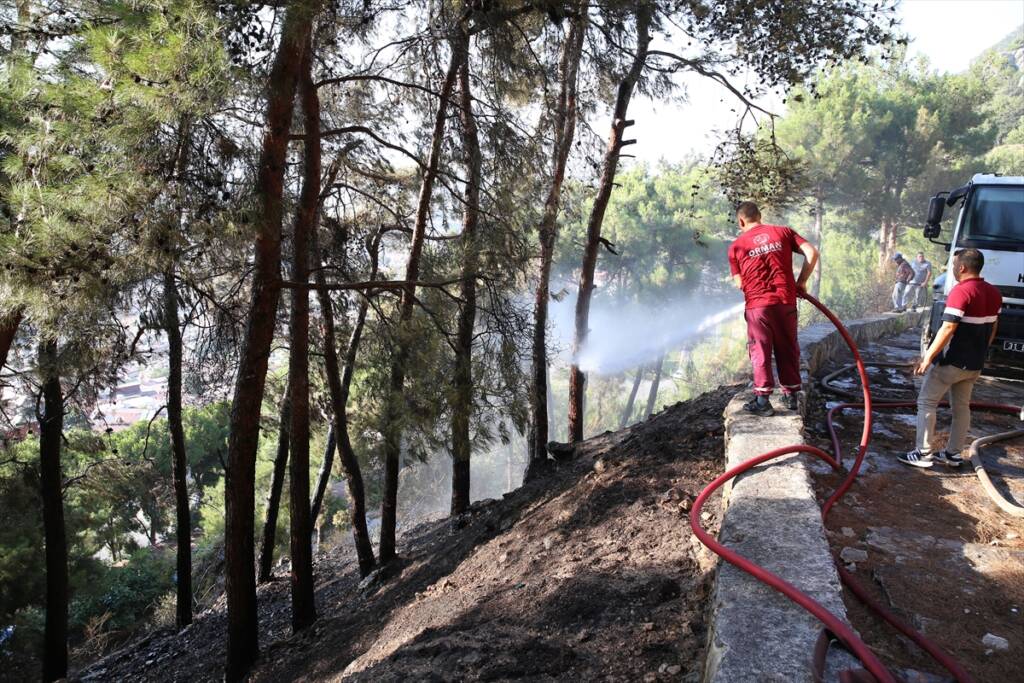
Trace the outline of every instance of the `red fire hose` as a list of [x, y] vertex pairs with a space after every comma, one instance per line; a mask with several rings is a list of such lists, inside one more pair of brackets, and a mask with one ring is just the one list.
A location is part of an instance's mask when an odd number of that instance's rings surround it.
[[[725, 560], [781, 593], [816, 617], [863, 665], [877, 682], [893, 683], [897, 680], [853, 630], [819, 603], [780, 577], [725, 547], [703, 529], [700, 523], [701, 509], [708, 498], [725, 483], [756, 466], [782, 456], [797, 453], [808, 453], [826, 462], [836, 471], [842, 471], [841, 447], [833, 423], [833, 415], [845, 408], [860, 408], [864, 410], [864, 426], [857, 455], [847, 475], [822, 507], [822, 520], [852, 485], [858, 474], [870, 442], [873, 408], [915, 407], [917, 403], [903, 402], [886, 403], [873, 406], [866, 369], [855, 342], [843, 324], [820, 301], [809, 295], [801, 295], [821, 311], [833, 324], [842, 336], [853, 355], [862, 385], [864, 403], [846, 403], [835, 406], [828, 412], [827, 423], [836, 457], [810, 445], [800, 444], [777, 449], [755, 457], [727, 471], [701, 491], [690, 511], [690, 523], [695, 535], [710, 549]], [[898, 618], [870, 596], [837, 561], [836, 565], [840, 578], [856, 596], [884, 620], [915, 642], [962, 683], [973, 683], [973, 679], [956, 660]], [[1019, 407], [987, 403], [971, 403], [971, 408], [1001, 412], [1016, 413]], [[844, 672], [843, 680], [853, 680], [858, 676], [856, 672]]]

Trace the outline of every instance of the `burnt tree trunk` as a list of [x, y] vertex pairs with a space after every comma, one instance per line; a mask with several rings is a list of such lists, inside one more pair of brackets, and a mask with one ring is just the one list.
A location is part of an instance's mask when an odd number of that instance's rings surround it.
[[63, 503], [63, 481], [61, 469], [61, 448], [64, 414], [63, 399], [57, 362], [57, 343], [52, 341], [42, 343], [39, 352], [39, 364], [42, 383], [42, 413], [40, 421], [39, 447], [40, 457], [40, 492], [42, 500], [45, 552], [46, 591], [44, 638], [43, 643], [43, 681], [46, 683], [67, 677], [68, 656], [67, 645], [68, 621], [68, 560]]
[[311, 625], [316, 619], [312, 563], [312, 521], [310, 517], [309, 448], [310, 436], [309, 365], [309, 290], [304, 286], [309, 280], [310, 231], [315, 228], [320, 196], [321, 146], [319, 131], [319, 99], [312, 80], [312, 44], [310, 39], [306, 47], [299, 87], [304, 123], [304, 154], [302, 187], [293, 227], [293, 255], [290, 279], [300, 286], [291, 290], [291, 305], [289, 355], [289, 388], [292, 403], [289, 468], [290, 552], [290, 573], [293, 632], [298, 632]]
[[470, 427], [473, 405], [472, 351], [477, 306], [476, 281], [479, 257], [478, 233], [482, 158], [476, 121], [472, 106], [469, 61], [469, 37], [464, 33], [458, 37], [454, 52], [461, 53], [459, 69], [459, 110], [463, 131], [463, 139], [467, 176], [463, 211], [461, 288], [460, 295], [462, 301], [457, 326], [457, 334], [455, 343], [454, 398], [452, 409], [452, 452], [453, 466], [451, 512], [452, 516], [464, 513], [470, 505], [471, 442]]
[[405, 337], [415, 306], [415, 282], [419, 276], [420, 262], [434, 183], [438, 170], [442, 142], [446, 125], [448, 104], [458, 71], [458, 56], [452, 54], [442, 86], [432, 132], [431, 146], [421, 182], [413, 231], [405, 272], [405, 285], [401, 294], [398, 337], [395, 343], [390, 374], [388, 403], [383, 427], [385, 471], [379, 550], [380, 562], [386, 563], [394, 559], [397, 516], [397, 496], [402, 436], [403, 390], [410, 342]]
[[[366, 522], [366, 504], [365, 489], [358, 460], [351, 442], [348, 428], [347, 405], [355, 364], [368, 310], [369, 302], [367, 297], [362, 297], [349, 340], [344, 361], [344, 369], [340, 371], [337, 353], [333, 306], [323, 270], [317, 234], [315, 230], [311, 233], [311, 244], [314, 261], [317, 267], [315, 275], [322, 319], [324, 344], [324, 362], [333, 414], [332, 430], [336, 438], [340, 464], [345, 478], [350, 502], [352, 531], [360, 569], [360, 575], [364, 577], [370, 573], [376, 564]], [[370, 281], [377, 279], [380, 231], [373, 238], [370, 248], [371, 268]]]
[[642, 365], [637, 368], [636, 373], [628, 399], [620, 421], [620, 429], [627, 426], [634, 410], [635, 400], [644, 374], [645, 366]]
[[261, 549], [258, 566], [258, 582], [263, 583], [269, 581], [272, 575], [272, 569], [280, 502], [287, 465], [289, 450], [291, 415], [291, 407], [290, 388], [286, 387], [281, 406], [277, 449], [273, 467], [270, 487], [267, 496], [264, 518]]
[[173, 481], [175, 496], [176, 519], [177, 561], [176, 625], [179, 631], [192, 623], [192, 596], [191, 519], [187, 481], [187, 458], [182, 413], [182, 367], [183, 345], [179, 324], [178, 295], [173, 267], [169, 267], [164, 274], [164, 325], [168, 338], [169, 368], [167, 394], [167, 415], [170, 450], [173, 464]]
[[644, 68], [650, 39], [651, 8], [646, 4], [640, 4], [636, 10], [637, 46], [630, 69], [619, 84], [607, 149], [604, 158], [602, 174], [598, 191], [588, 222], [587, 235], [581, 267], [575, 311], [575, 329], [573, 349], [573, 361], [570, 371], [569, 406], [568, 410], [569, 432], [569, 441], [574, 443], [583, 440], [585, 381], [585, 376], [576, 363], [576, 357], [585, 344], [589, 333], [589, 319], [590, 305], [594, 288], [594, 278], [604, 216], [611, 194], [622, 146], [634, 141], [622, 139], [625, 128], [633, 123], [625, 119], [633, 92]]
[[251, 288], [252, 292], [246, 328], [243, 338], [231, 410], [225, 490], [225, 587], [228, 617], [228, 630], [225, 677], [229, 683], [243, 679], [259, 655], [254, 540], [255, 466], [258, 445], [260, 414], [280, 292], [281, 230], [283, 215], [283, 183], [286, 166], [286, 156], [297, 84], [304, 50], [319, 3], [314, 0], [298, 0], [288, 4], [283, 23], [280, 42], [267, 82], [267, 116], [255, 191], [260, 203], [253, 214], [256, 223], [255, 256]]
[[645, 413], [645, 418], [653, 415], [655, 407], [662, 374], [665, 356], [663, 351], [654, 364], [654, 377], [649, 391]]
[[321, 511], [323, 502], [330, 479], [337, 442], [333, 420], [328, 430], [327, 439], [321, 464], [313, 490], [310, 512], [311, 523], [318, 528], [317, 521]]
[[582, 2], [578, 16], [571, 21], [569, 31], [562, 49], [559, 65], [559, 96], [554, 118], [554, 166], [541, 223], [538, 229], [540, 246], [540, 264], [538, 284], [535, 292], [532, 346], [530, 399], [531, 423], [528, 444], [528, 460], [524, 480], [537, 476], [539, 470], [547, 460], [547, 444], [549, 440], [547, 361], [546, 335], [548, 319], [550, 276], [557, 233], [557, 220], [567, 163], [575, 134], [577, 118], [577, 82], [583, 44], [586, 32], [588, 3]]

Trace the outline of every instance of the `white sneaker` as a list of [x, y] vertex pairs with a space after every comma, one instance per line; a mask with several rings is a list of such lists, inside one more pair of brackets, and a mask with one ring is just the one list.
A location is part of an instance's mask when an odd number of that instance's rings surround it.
[[951, 467], [958, 467], [962, 465], [964, 461], [959, 453], [954, 454], [943, 451], [938, 453], [934, 457], [935, 461]]
[[933, 465], [933, 455], [926, 455], [915, 449], [903, 455], [898, 456], [898, 460], [903, 463], [914, 467], [925, 468], [931, 468]]

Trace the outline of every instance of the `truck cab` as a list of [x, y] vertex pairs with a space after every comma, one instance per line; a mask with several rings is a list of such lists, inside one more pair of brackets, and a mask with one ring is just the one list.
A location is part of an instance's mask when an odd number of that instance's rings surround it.
[[[922, 352], [926, 349], [940, 326], [946, 298], [957, 282], [948, 272], [957, 249], [976, 248], [983, 253], [985, 262], [981, 277], [999, 289], [1003, 298], [1003, 308], [999, 319], [996, 338], [989, 351], [992, 364], [1024, 370], [1024, 177], [976, 174], [967, 185], [948, 192], [942, 192], [931, 198], [924, 235], [933, 242], [943, 244], [949, 253], [946, 276], [941, 283], [936, 282], [929, 319], [922, 332]], [[960, 204], [950, 243], [938, 240], [942, 232], [942, 219], [946, 208]]]

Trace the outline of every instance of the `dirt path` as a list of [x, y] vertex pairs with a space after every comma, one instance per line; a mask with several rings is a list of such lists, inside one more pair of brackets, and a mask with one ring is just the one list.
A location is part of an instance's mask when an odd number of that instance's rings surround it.
[[[862, 583], [879, 599], [957, 658], [980, 681], [1019, 681], [1024, 670], [1024, 520], [1004, 515], [987, 497], [969, 466], [960, 471], [938, 465], [927, 471], [898, 464], [896, 456], [914, 447], [914, 410], [878, 411], [871, 447], [858, 483], [828, 518], [828, 531], [834, 551], [856, 560], [851, 564]], [[910, 642], [876, 620], [850, 593], [844, 595], [851, 621], [868, 643], [893, 666], [937, 673], [946, 673]], [[1024, 440], [989, 447], [983, 452], [988, 470], [1018, 502], [1024, 501]], [[913, 332], [860, 349], [866, 360], [909, 362], [917, 353], [917, 333]], [[908, 369], [873, 369], [870, 376], [880, 400], [917, 395]], [[975, 400], [1019, 404], [1024, 398], [1024, 383], [983, 377], [975, 389]], [[975, 413], [970, 434], [972, 438], [1020, 427], [1017, 418]], [[837, 421], [848, 462], [859, 440], [863, 413], [850, 410]], [[826, 402], [820, 401], [807, 421], [809, 441], [830, 449], [825, 423]], [[818, 469], [815, 483], [822, 498], [840, 481], [837, 476]], [[1004, 651], [983, 642], [987, 633], [1006, 639], [1010, 647]], [[938, 431], [948, 430], [949, 413], [939, 411]], [[851, 361], [846, 357], [834, 360], [831, 370]]]
[[[737, 389], [731, 386], [670, 408], [642, 424], [586, 441], [577, 459], [560, 467], [550, 478], [529, 484], [499, 500], [479, 502], [456, 531], [448, 521], [426, 524], [405, 534], [400, 560], [387, 574], [359, 584], [350, 555], [320, 557], [316, 567], [319, 622], [309, 632], [288, 638], [288, 591], [283, 580], [260, 590], [263, 655], [253, 678], [258, 681], [309, 680], [500, 680], [526, 677], [535, 680], [697, 680], [704, 657], [705, 611], [714, 561], [690, 532], [685, 512], [702, 486], [722, 471], [722, 409]], [[190, 629], [179, 636], [162, 632], [106, 658], [83, 673], [83, 681], [193, 681], [221, 679], [225, 614], [221, 606], [201, 615]], [[710, 505], [705, 525], [717, 530], [719, 505]]]

